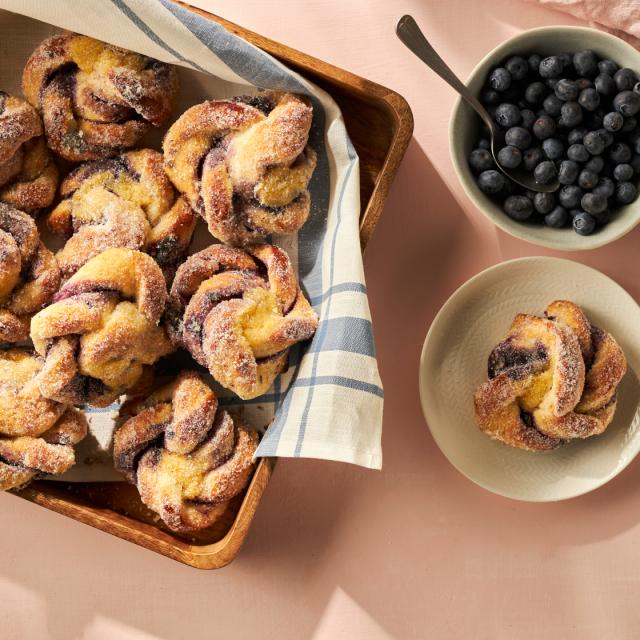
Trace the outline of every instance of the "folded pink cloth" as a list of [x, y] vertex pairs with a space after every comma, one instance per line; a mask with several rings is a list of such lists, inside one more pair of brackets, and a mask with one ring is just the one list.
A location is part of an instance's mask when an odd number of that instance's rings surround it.
[[592, 26], [603, 29], [627, 41], [635, 47], [640, 49], [640, 0], [527, 0], [566, 12], [586, 21]]

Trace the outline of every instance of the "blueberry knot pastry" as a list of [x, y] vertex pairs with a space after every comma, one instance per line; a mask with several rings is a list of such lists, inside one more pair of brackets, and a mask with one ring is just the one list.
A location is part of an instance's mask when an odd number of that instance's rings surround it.
[[59, 188], [62, 200], [47, 218], [47, 223], [52, 232], [69, 237], [64, 247], [57, 255], [63, 277], [67, 279], [92, 257], [109, 248], [118, 247], [141, 250], [153, 256], [163, 269], [171, 270], [188, 248], [196, 221], [196, 216], [184, 198], [178, 197], [164, 171], [162, 154], [149, 149], [128, 152], [114, 158], [90, 162], [79, 166], [66, 177]]
[[26, 212], [35, 213], [53, 202], [58, 182], [58, 171], [44, 140], [42, 122], [38, 113], [28, 102], [0, 91], [0, 200]]
[[167, 173], [178, 190], [185, 195], [193, 208], [205, 219], [212, 235], [229, 245], [242, 245], [262, 240], [268, 234], [292, 234], [305, 223], [310, 211], [310, 195], [307, 187], [316, 165], [316, 153], [307, 145], [313, 114], [312, 107], [306, 99], [290, 93], [265, 92], [255, 97], [241, 97], [234, 100], [205, 102], [188, 109], [169, 129], [163, 145]]
[[31, 316], [50, 302], [60, 283], [60, 271], [55, 257], [44, 245], [39, 237], [37, 226], [31, 217], [9, 205], [0, 202], [0, 342], [13, 343], [28, 339]]
[[23, 92], [27, 99], [42, 115], [48, 144], [58, 155], [72, 162], [101, 159], [112, 156], [127, 148], [134, 147], [152, 126], [158, 127], [166, 122], [174, 109], [178, 90], [177, 72], [173, 67], [148, 57], [77, 34], [62, 34], [48, 38], [39, 45], [27, 61], [23, 74]]
[[158, 514], [171, 530], [186, 532], [202, 529], [212, 525], [225, 509], [225, 503], [241, 492], [248, 483], [254, 468], [253, 458], [259, 441], [259, 434], [220, 408], [215, 394], [196, 373], [185, 371], [172, 383], [156, 391], [147, 397], [129, 400], [121, 408], [121, 425], [114, 434], [113, 449], [115, 467], [132, 483], [137, 486], [143, 503]]
[[0, 352], [0, 490], [21, 487], [40, 475], [64, 473], [75, 464], [74, 446], [87, 435], [87, 421], [80, 412], [64, 404], [43, 397], [38, 386], [43, 367], [43, 359], [31, 351], [15, 348]]
[[591, 324], [580, 307], [569, 301], [555, 301], [548, 306], [543, 317], [521, 314], [517, 315], [506, 337], [490, 354], [488, 364], [489, 380], [481, 385], [475, 393], [475, 412], [480, 429], [493, 438], [515, 447], [533, 451], [553, 449], [572, 439], [584, 438], [603, 433], [612, 421], [615, 413], [618, 385], [626, 371], [626, 360], [622, 350], [611, 334]]
[[187, 349], [198, 363], [208, 368], [212, 376], [222, 385], [244, 399], [254, 398], [264, 393], [287, 365], [289, 348], [296, 343], [312, 338], [318, 325], [318, 318], [301, 290], [288, 255], [282, 250], [272, 245], [259, 244], [247, 247], [246, 251], [221, 245], [213, 245], [187, 259], [178, 269], [171, 288], [166, 322], [174, 345]]
[[53, 303], [34, 316], [31, 323], [31, 335], [36, 351], [45, 359], [39, 387], [43, 395], [61, 402], [106, 406], [137, 383], [146, 367], [172, 351], [171, 343], [159, 322], [164, 311], [167, 295], [164, 277], [159, 267], [151, 257], [135, 250], [112, 248], [91, 259], [65, 283], [53, 299]]

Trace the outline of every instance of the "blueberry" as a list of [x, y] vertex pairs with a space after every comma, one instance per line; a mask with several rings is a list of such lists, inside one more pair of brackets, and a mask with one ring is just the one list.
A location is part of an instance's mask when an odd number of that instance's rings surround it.
[[598, 93], [602, 95], [608, 96], [613, 94], [617, 91], [617, 87], [615, 82], [613, 78], [609, 75], [600, 74], [595, 78], [594, 83], [595, 88]]
[[469, 157], [469, 163], [473, 171], [479, 173], [493, 168], [494, 164], [493, 158], [491, 154], [487, 149], [477, 148], [472, 151]]
[[499, 92], [503, 92], [509, 89], [512, 81], [511, 74], [504, 67], [498, 67], [491, 72], [488, 83], [491, 89]]
[[545, 160], [538, 164], [533, 173], [535, 181], [541, 184], [548, 184], [554, 181], [557, 175], [557, 170], [554, 162], [550, 160]]
[[603, 128], [596, 130], [596, 133], [601, 137], [605, 144], [605, 148], [610, 146], [614, 142], [615, 138], [613, 134]]
[[615, 193], [616, 200], [621, 204], [628, 204], [632, 202], [636, 199], [637, 191], [636, 187], [633, 183], [629, 182], [622, 182], [617, 185]]
[[543, 108], [545, 112], [549, 115], [553, 117], [560, 115], [561, 109], [563, 102], [554, 94], [549, 94], [543, 102]]
[[530, 146], [532, 138], [528, 130], [520, 126], [518, 127], [512, 127], [508, 129], [505, 135], [505, 140], [507, 144], [516, 147], [521, 150], [525, 150]]
[[527, 108], [523, 108], [520, 113], [521, 113], [521, 126], [527, 129], [531, 129], [532, 126], [536, 118], [536, 114], [532, 110]]
[[598, 68], [601, 74], [605, 74], [611, 76], [615, 74], [619, 67], [616, 63], [608, 59], [603, 59], [598, 64]]
[[591, 131], [585, 135], [583, 142], [584, 146], [588, 152], [593, 155], [597, 155], [601, 154], [604, 150], [606, 145], [606, 141], [604, 137], [600, 134], [600, 131]]
[[582, 107], [588, 111], [594, 111], [599, 106], [600, 102], [600, 95], [594, 88], [588, 88], [581, 91], [578, 98], [578, 102]]
[[506, 182], [506, 180], [503, 174], [497, 170], [488, 170], [481, 172], [478, 178], [478, 184], [480, 189], [485, 193], [491, 195], [499, 193], [503, 188]]
[[572, 209], [578, 206], [582, 197], [583, 193], [582, 189], [576, 185], [565, 185], [560, 190], [558, 196], [561, 205], [568, 209]]
[[503, 207], [506, 214], [510, 217], [518, 221], [525, 221], [533, 214], [533, 206], [531, 200], [525, 196], [512, 195], [505, 199]]
[[567, 151], [567, 157], [571, 160], [575, 162], [586, 162], [589, 158], [589, 153], [583, 144], [571, 144]]
[[519, 166], [522, 161], [522, 152], [516, 146], [507, 145], [499, 150], [497, 159], [501, 166], [507, 169], [513, 169]]
[[537, 147], [531, 147], [523, 152], [523, 163], [525, 170], [532, 173], [536, 166], [546, 158], [541, 148]]
[[483, 149], [490, 150], [491, 146], [490, 142], [488, 139], [484, 138], [479, 140], [478, 144], [478, 148]]
[[563, 69], [566, 69], [571, 66], [573, 62], [571, 54], [564, 52], [566, 53], [557, 54], [557, 56], [560, 60], [561, 63], [563, 67]]
[[496, 91], [492, 89], [484, 89], [481, 95], [481, 100], [484, 105], [495, 105], [499, 103], [501, 99], [500, 94]]
[[613, 108], [624, 116], [635, 116], [640, 110], [640, 94], [625, 89], [616, 95], [613, 100]]
[[570, 101], [562, 104], [560, 125], [567, 128], [572, 128], [577, 126], [582, 121], [583, 113], [579, 103], [574, 101]]
[[541, 56], [537, 54], [533, 54], [528, 57], [527, 61], [529, 66], [530, 73], [537, 73], [541, 60]]
[[579, 165], [575, 162], [571, 160], [563, 160], [560, 164], [558, 172], [558, 181], [562, 184], [566, 185], [574, 183], [578, 176], [580, 170]]
[[597, 59], [595, 53], [591, 50], [584, 50], [574, 54], [573, 59], [573, 65], [576, 71], [580, 76], [589, 77], [595, 76], [598, 71]]
[[533, 104], [539, 104], [544, 98], [547, 93], [547, 89], [542, 82], [534, 82], [527, 86], [525, 93], [525, 99], [528, 103]]
[[632, 90], [635, 85], [638, 81], [638, 79], [634, 71], [628, 68], [622, 68], [617, 71], [614, 75], [614, 80], [618, 91], [623, 91]]
[[579, 235], [589, 235], [595, 231], [596, 225], [596, 219], [590, 214], [581, 210], [573, 219], [573, 228]]
[[603, 170], [604, 166], [604, 161], [602, 156], [595, 156], [589, 159], [585, 164], [584, 168], [597, 174], [599, 174]]
[[575, 81], [576, 85], [578, 88], [579, 92], [585, 89], [594, 87], [594, 84], [590, 79], [586, 78], [577, 78]]
[[588, 213], [596, 215], [604, 211], [607, 207], [607, 199], [603, 194], [595, 192], [597, 193], [587, 193], [582, 197], [581, 202], [582, 209]]
[[513, 56], [506, 61], [505, 66], [506, 70], [510, 73], [512, 78], [516, 80], [521, 80], [525, 78], [528, 73], [529, 69], [527, 61], [523, 58], [519, 56]]
[[583, 169], [580, 173], [578, 177], [578, 183], [581, 188], [586, 189], [591, 189], [595, 187], [598, 183], [599, 178], [597, 174], [587, 169]]
[[636, 129], [637, 125], [637, 120], [634, 116], [629, 116], [624, 118], [623, 127], [622, 125], [621, 131], [624, 133], [628, 133]]
[[613, 176], [617, 182], [623, 182], [630, 181], [634, 174], [634, 170], [631, 165], [626, 163], [622, 163], [615, 166], [613, 172]]
[[553, 210], [545, 216], [544, 221], [545, 225], [555, 228], [560, 228], [565, 227], [569, 223], [570, 217], [566, 209], [559, 205], [555, 206]]
[[[538, 139], [543, 140], [552, 136], [553, 136], [556, 130], [556, 125], [553, 119], [548, 115], [543, 114], [536, 119], [532, 127], [533, 133]], [[565, 103], [565, 105], [571, 103]]]
[[545, 215], [551, 212], [555, 205], [555, 197], [553, 193], [549, 193], [537, 192], [534, 196], [533, 201], [533, 205], [536, 211], [541, 214]]
[[640, 82], [638, 82], [634, 85], [633, 90], [635, 92], [640, 94]]
[[568, 141], [569, 145], [575, 144], [577, 143], [581, 143], [585, 134], [589, 131], [583, 127], [579, 127], [571, 130], [568, 134]]
[[615, 192], [615, 183], [610, 178], [606, 177], [602, 177], [598, 182], [597, 186], [591, 192], [600, 194], [607, 198], [611, 197]]
[[543, 141], [542, 146], [544, 152], [546, 156], [550, 160], [559, 160], [564, 153], [564, 146], [560, 140], [556, 138], [548, 138]]
[[556, 78], [562, 74], [563, 66], [561, 59], [557, 56], [550, 56], [545, 58], [541, 61], [538, 69], [539, 75], [543, 78]]
[[509, 128], [519, 124], [521, 117], [519, 109], [514, 104], [506, 103], [502, 103], [497, 108], [495, 114], [495, 121], [501, 126], [505, 128]]
[[611, 132], [616, 132], [620, 130], [624, 124], [624, 120], [623, 116], [619, 113], [614, 111], [606, 114], [603, 119], [603, 127], [607, 130]]
[[633, 169], [635, 174], [640, 174], [640, 155], [636, 154], [635, 153], [630, 163]]
[[567, 79], [560, 79], [554, 88], [555, 96], [562, 101], [569, 101], [576, 100], [579, 92], [578, 87], [574, 81]]
[[620, 164], [627, 163], [631, 160], [632, 152], [628, 145], [618, 142], [613, 144], [609, 152], [609, 157], [614, 164]]

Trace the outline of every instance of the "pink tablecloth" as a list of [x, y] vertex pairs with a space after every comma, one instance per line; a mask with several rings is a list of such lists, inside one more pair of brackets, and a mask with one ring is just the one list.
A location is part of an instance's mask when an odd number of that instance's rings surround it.
[[[393, 34], [396, 18], [411, 12], [452, 67], [464, 77], [487, 50], [524, 28], [554, 24], [581, 24], [568, 15], [515, 0], [309, 0], [297, 4], [287, 0], [198, 0], [199, 4], [252, 29], [395, 88], [409, 98], [416, 120], [415, 136], [365, 260], [385, 394], [384, 469], [381, 473], [331, 463], [284, 460], [278, 467], [239, 560], [223, 571], [202, 574], [9, 496], [0, 496], [2, 561], [0, 569], [0, 636], [25, 640], [166, 640], [269, 637], [319, 640], [442, 639], [595, 640], [636, 638], [640, 627], [640, 522], [640, 460], [634, 463], [610, 484], [587, 496], [563, 503], [542, 505], [517, 503], [489, 494], [460, 476], [441, 455], [424, 425], [417, 392], [418, 358], [424, 335], [438, 308], [458, 285], [485, 266], [514, 256], [553, 254], [497, 233], [469, 204], [455, 179], [447, 148], [447, 121], [455, 94], [401, 47]], [[604, 271], [640, 299], [639, 229], [609, 248], [570, 256]]]

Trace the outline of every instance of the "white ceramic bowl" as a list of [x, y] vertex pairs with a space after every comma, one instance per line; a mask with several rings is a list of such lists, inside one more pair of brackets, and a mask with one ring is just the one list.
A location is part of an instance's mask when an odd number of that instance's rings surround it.
[[[533, 257], [503, 262], [478, 274], [456, 291], [438, 313], [427, 335], [421, 356], [419, 389], [424, 414], [434, 439], [444, 454], [459, 471], [479, 485], [497, 494], [525, 501], [555, 501], [587, 493], [609, 481], [630, 463], [640, 449], [640, 384], [636, 376], [640, 369], [640, 308], [629, 294], [611, 279], [596, 270], [572, 261], [555, 258]], [[538, 453], [518, 450], [491, 439], [476, 427], [473, 403], [474, 390], [486, 379], [487, 358], [493, 347], [504, 338], [514, 316], [519, 312], [539, 314], [554, 299], [567, 299], [581, 305], [593, 323], [611, 332], [623, 348], [628, 362], [628, 371], [619, 387], [617, 412], [613, 422], [604, 434], [584, 440], [576, 440], [553, 451]]]
[[[571, 229], [555, 229], [531, 223], [518, 222], [511, 219], [478, 188], [475, 178], [468, 165], [468, 156], [477, 140], [479, 120], [475, 113], [460, 97], [454, 107], [450, 121], [449, 134], [450, 151], [455, 169], [466, 193], [482, 213], [504, 231], [516, 237], [538, 245], [560, 250], [574, 251], [597, 248], [618, 239], [633, 229], [640, 221], [640, 199], [620, 209], [613, 220], [591, 236], [580, 236]], [[592, 48], [599, 56], [611, 59], [622, 67], [629, 67], [640, 73], [640, 52], [624, 41], [610, 34], [589, 28], [573, 27], [544, 27], [530, 30], [506, 41], [488, 53], [472, 72], [467, 81], [467, 85], [474, 93], [479, 94], [491, 69], [511, 55], [529, 55], [535, 52], [543, 56]]]

